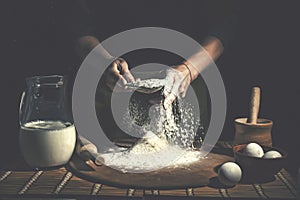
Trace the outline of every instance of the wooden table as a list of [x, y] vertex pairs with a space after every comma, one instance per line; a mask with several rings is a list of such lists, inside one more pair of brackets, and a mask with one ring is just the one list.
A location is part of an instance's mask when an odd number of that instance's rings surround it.
[[16, 169], [12, 170], [6, 169], [0, 171], [0, 198], [8, 199], [23, 198], [35, 198], [39, 197], [50, 198], [85, 199], [114, 199], [119, 198], [124, 199], [128, 198], [145, 199], [161, 198], [164, 199], [184, 199], [188, 197], [203, 199], [217, 199], [221, 198], [238, 199], [296, 199], [296, 193], [297, 193], [294, 181], [287, 171], [283, 169], [275, 176], [275, 180], [266, 183], [256, 184], [239, 184], [231, 188], [221, 188], [208, 186], [202, 187], [171, 190], [147, 190], [131, 188], [118, 188], [103, 184], [90, 182], [77, 177], [72, 172], [67, 170], [64, 166], [60, 168], [43, 171], [21, 170]]

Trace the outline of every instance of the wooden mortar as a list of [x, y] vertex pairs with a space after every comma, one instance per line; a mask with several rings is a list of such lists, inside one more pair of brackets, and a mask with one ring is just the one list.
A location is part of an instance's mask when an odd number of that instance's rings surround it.
[[243, 144], [244, 143], [255, 142], [261, 145], [270, 146], [271, 148], [272, 144], [271, 130], [274, 123], [270, 120], [261, 118], [258, 118], [259, 109], [260, 101], [260, 88], [258, 87], [253, 87], [252, 90], [250, 105], [249, 113], [249, 117], [247, 118], [239, 118], [235, 119], [234, 124], [235, 122], [235, 136], [233, 141], [233, 145]]

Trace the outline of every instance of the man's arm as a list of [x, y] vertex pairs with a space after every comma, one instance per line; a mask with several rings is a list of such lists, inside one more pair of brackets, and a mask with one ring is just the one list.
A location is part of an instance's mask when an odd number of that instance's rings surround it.
[[[196, 79], [201, 72], [213, 62], [217, 60], [223, 53], [225, 48], [228, 48], [228, 45], [234, 37], [234, 35], [238, 20], [239, 4], [234, 0], [231, 5], [227, 6], [230, 8], [225, 12], [226, 16], [220, 17], [219, 21], [215, 24], [211, 30], [207, 30], [207, 36], [202, 43], [202, 47], [199, 51], [192, 55], [186, 60], [180, 64], [173, 67], [174, 70], [170, 70], [171, 72], [167, 73], [167, 77], [168, 83], [165, 87], [164, 92], [165, 97], [164, 104], [165, 108], [169, 107], [178, 95], [184, 97], [191, 82]], [[213, 4], [212, 10], [220, 7]]]
[[[222, 54], [224, 50], [224, 47], [221, 41], [217, 38], [213, 36], [211, 36], [206, 38], [202, 44], [203, 49], [201, 49], [196, 53], [189, 58], [180, 65], [178, 67], [186, 70], [180, 70], [185, 74], [182, 74], [186, 77], [187, 73], [191, 73], [191, 81], [195, 80], [200, 73], [212, 62], [217, 60]], [[188, 72], [186, 69], [187, 67], [189, 70]]]
[[[121, 58], [117, 58], [113, 56], [103, 47], [98, 39], [97, 39], [94, 26], [92, 16], [89, 10], [87, 3], [83, 0], [76, 0], [72, 2], [71, 1], [69, 7], [66, 8], [69, 12], [66, 13], [65, 22], [67, 28], [71, 39], [74, 45], [75, 51], [79, 58], [83, 61], [88, 54], [93, 50], [97, 50], [97, 55], [101, 57], [101, 59], [107, 59], [112, 64], [104, 71], [106, 72], [103, 74], [105, 83], [112, 91], [116, 86], [116, 91], [123, 91], [126, 87], [126, 83], [136, 81], [132, 75], [129, 70], [127, 62]], [[119, 83], [118, 80], [122, 80]]]
[[78, 56], [83, 60], [90, 52], [92, 50], [97, 46], [98, 46], [97, 48], [99, 55], [106, 59], [113, 59], [113, 56], [105, 49], [102, 46], [97, 38], [93, 36], [83, 36], [76, 39], [75, 44], [75, 50]]

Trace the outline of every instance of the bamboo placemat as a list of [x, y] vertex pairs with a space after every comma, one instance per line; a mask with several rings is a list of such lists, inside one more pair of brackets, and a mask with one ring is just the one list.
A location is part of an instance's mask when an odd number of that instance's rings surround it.
[[[158, 197], [167, 199], [172, 197], [175, 199], [190, 197], [202, 199], [214, 199], [218, 198], [239, 199], [296, 199], [296, 185], [294, 181], [287, 171], [283, 169], [275, 176], [273, 181], [265, 183], [255, 184], [238, 184], [234, 187], [230, 188], [221, 188], [209, 186], [202, 187], [171, 190], [147, 190], [131, 188], [117, 188], [102, 184], [89, 182], [89, 181], [78, 178], [71, 172], [62, 167], [62, 168], [45, 171], [16, 171], [4, 170], [0, 171], [0, 198], [6, 198], [11, 199], [18, 197], [30, 198], [39, 197], [51, 197], [60, 198], [67, 197], [79, 199], [85, 199], [101, 197], [101, 199], [110, 197], [114, 199], [117, 197], [144, 199], [150, 199]], [[229, 144], [224, 143], [220, 145], [225, 146]]]
[[296, 199], [296, 188], [293, 180], [286, 170], [282, 170], [275, 176], [275, 180], [271, 182], [260, 184], [239, 184], [232, 188], [215, 188], [206, 186], [197, 188], [189, 188], [177, 190], [145, 190], [130, 188], [126, 189], [122, 189], [100, 184], [96, 184], [79, 178], [75, 176], [64, 168], [48, 171], [0, 171], [0, 197], [6, 197], [18, 195], [21, 196], [43, 195], [66, 196], [73, 196], [75, 197], [83, 195], [100, 196], [131, 196], [135, 197], [152, 196], [175, 196], [180, 197], [184, 196], [205, 197], [242, 198], [291, 199]]

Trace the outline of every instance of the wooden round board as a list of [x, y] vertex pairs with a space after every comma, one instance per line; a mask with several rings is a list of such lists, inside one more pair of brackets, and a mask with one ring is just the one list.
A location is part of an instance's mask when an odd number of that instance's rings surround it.
[[167, 168], [145, 173], [124, 173], [104, 165], [100, 166], [95, 165], [92, 161], [82, 161], [75, 153], [67, 167], [71, 171], [77, 176], [83, 179], [94, 182], [122, 188], [149, 189], [179, 189], [191, 187], [198, 187], [208, 185], [211, 179], [217, 176], [216, 169], [219, 165], [227, 161], [231, 161], [234, 159], [230, 156], [226, 155], [219, 151], [223, 154], [213, 153], [209, 153], [205, 159], [202, 159], [188, 166], [173, 168]]

